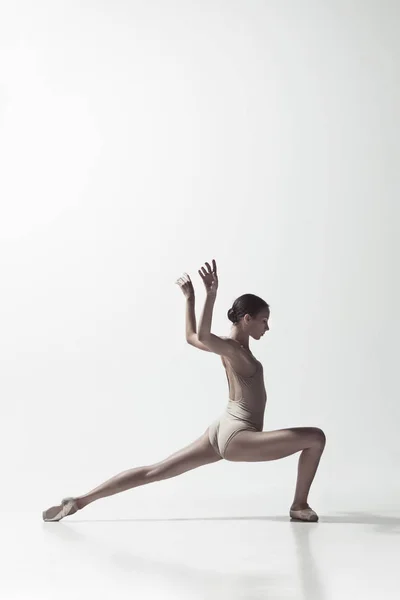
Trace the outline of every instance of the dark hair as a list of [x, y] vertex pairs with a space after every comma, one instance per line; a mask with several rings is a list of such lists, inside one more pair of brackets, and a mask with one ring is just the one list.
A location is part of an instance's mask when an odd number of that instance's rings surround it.
[[234, 302], [232, 308], [229, 309], [227, 314], [228, 318], [232, 323], [236, 324], [247, 314], [253, 317], [258, 314], [261, 310], [266, 308], [269, 310], [269, 305], [261, 298], [255, 295], [251, 294], [246, 294], [237, 298]]

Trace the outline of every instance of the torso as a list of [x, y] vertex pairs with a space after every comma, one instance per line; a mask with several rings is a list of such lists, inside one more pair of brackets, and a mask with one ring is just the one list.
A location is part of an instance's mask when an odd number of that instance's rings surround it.
[[227, 445], [235, 434], [248, 430], [259, 432], [263, 431], [265, 409], [267, 400], [267, 396], [264, 381], [263, 365], [253, 355], [250, 351], [231, 338], [224, 338], [238, 346], [238, 352], [230, 353], [234, 357], [220, 356], [225, 369], [229, 390], [229, 400], [223, 414], [213, 424], [209, 430], [209, 434], [211, 443], [219, 455], [223, 458]]
[[239, 356], [238, 360], [233, 360], [225, 356], [221, 357], [225, 370], [229, 388], [229, 394], [230, 402], [240, 404], [240, 409], [235, 409], [230, 405], [230, 412], [239, 410], [242, 417], [247, 414], [247, 419], [261, 423], [261, 415], [264, 410], [267, 397], [264, 380], [263, 369], [261, 362], [256, 359], [248, 350], [244, 349]]
[[[241, 350], [239, 355], [237, 359], [232, 359], [225, 356], [220, 356], [225, 369], [226, 370], [227, 366], [227, 362], [229, 363], [236, 373], [243, 377], [251, 377], [255, 374], [258, 369], [258, 367], [261, 363], [255, 358], [251, 351], [245, 348], [238, 342], [231, 340], [238, 345]], [[226, 337], [225, 340], [231, 339]]]

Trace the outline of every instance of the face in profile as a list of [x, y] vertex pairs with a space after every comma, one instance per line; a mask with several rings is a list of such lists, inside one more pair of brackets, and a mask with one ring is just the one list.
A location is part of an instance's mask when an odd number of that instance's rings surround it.
[[270, 313], [268, 308], [261, 310], [256, 316], [252, 317], [246, 314], [246, 321], [248, 318], [249, 335], [254, 339], [259, 340], [269, 329], [269, 323]]

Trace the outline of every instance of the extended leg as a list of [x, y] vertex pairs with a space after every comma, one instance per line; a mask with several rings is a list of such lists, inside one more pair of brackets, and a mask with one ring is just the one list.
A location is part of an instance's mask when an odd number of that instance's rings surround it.
[[[165, 479], [171, 478], [204, 465], [213, 463], [222, 459], [216, 454], [209, 441], [207, 430], [198, 440], [160, 462], [150, 466], [144, 466], [127, 470], [120, 473], [84, 495], [74, 498], [74, 505], [68, 512], [68, 516], [98, 499], [113, 495], [132, 488]], [[43, 513], [44, 520], [52, 520], [61, 510], [61, 505], [51, 508]]]

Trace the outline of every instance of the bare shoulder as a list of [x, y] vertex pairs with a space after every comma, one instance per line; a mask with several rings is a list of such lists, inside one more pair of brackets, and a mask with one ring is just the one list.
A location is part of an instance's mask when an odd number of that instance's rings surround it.
[[218, 336], [211, 333], [198, 339], [212, 352], [221, 356], [230, 358], [234, 358], [240, 355], [240, 345], [230, 338], [226, 337]]
[[[224, 356], [230, 364], [237, 373], [245, 377], [254, 375], [255, 371], [254, 360], [240, 345], [240, 344], [231, 338], [226, 337], [222, 338], [231, 343], [233, 349], [232, 354]], [[223, 359], [224, 366], [226, 365]]]

